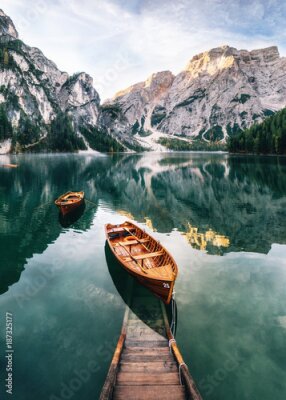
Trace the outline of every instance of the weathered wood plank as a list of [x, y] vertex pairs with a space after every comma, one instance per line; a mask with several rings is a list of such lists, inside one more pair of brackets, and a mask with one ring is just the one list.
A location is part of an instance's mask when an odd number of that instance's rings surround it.
[[154, 355], [147, 355], [141, 354], [143, 355], [133, 354], [127, 354], [123, 353], [121, 357], [122, 362], [123, 361], [130, 362], [148, 362], [157, 361], [160, 356], [160, 360], [163, 361], [173, 361], [174, 359], [172, 355], [166, 353], [158, 356], [158, 354]]
[[117, 385], [173, 385], [180, 384], [178, 372], [171, 372], [159, 374], [137, 372], [133, 373], [127, 372], [123, 372], [119, 371], [117, 375]]
[[127, 348], [130, 347], [147, 347], [151, 348], [156, 347], [164, 347], [168, 346], [168, 341], [166, 340], [155, 340], [157, 341], [151, 340], [146, 341], [142, 340], [132, 340], [126, 339], [126, 340], [125, 344]]
[[135, 319], [129, 319], [128, 322], [128, 326], [137, 325], [152, 327], [156, 327], [156, 326], [160, 327], [164, 327], [164, 323], [162, 319], [158, 319], [156, 320], [152, 319], [148, 320], [144, 319], [144, 321], [138, 318], [133, 318]]
[[132, 240], [130, 240], [123, 242], [125, 241], [121, 242], [118, 242], [117, 245], [119, 244], [121, 246], [126, 246], [137, 245], [142, 243], [146, 243], [150, 241], [150, 239], [148, 238], [144, 239]]
[[139, 341], [143, 340], [148, 341], [152, 340], [153, 341], [162, 340], [166, 339], [166, 336], [164, 336], [160, 333], [158, 333], [154, 331], [150, 331], [139, 329], [129, 329], [128, 332], [128, 340], [134, 340], [134, 339]]
[[145, 330], [145, 333], [153, 331], [158, 333], [165, 337], [166, 337], [166, 332], [165, 334], [164, 328], [159, 325], [155, 326], [157, 325], [150, 326], [145, 324], [136, 323], [132, 324], [128, 324], [127, 330], [136, 330], [134, 329], [140, 330]]
[[163, 361], [159, 360], [161, 361], [145, 362], [127, 362], [123, 361], [120, 363], [119, 370], [123, 372], [128, 372], [132, 373], [137, 372], [142, 372], [146, 373], [147, 372], [158, 373], [175, 372], [178, 370], [176, 361]]
[[116, 386], [113, 397], [114, 400], [185, 400], [185, 394], [184, 387], [175, 385], [159, 386], [131, 386], [125, 385], [127, 386]]
[[165, 347], [161, 347], [155, 348], [150, 349], [145, 347], [129, 347], [124, 349], [124, 354], [126, 355], [130, 354], [137, 355], [143, 354], [146, 355], [150, 355], [159, 356], [164, 354], [165, 355], [170, 355], [170, 353], [169, 348]]
[[127, 328], [127, 335], [136, 333], [137, 334], [142, 335], [146, 335], [150, 334], [155, 333], [158, 335], [160, 335], [165, 338], [166, 338], [166, 334], [164, 328], [162, 327], [158, 327], [155, 329], [152, 328], [147, 326], [148, 325], [142, 326], [144, 325], [137, 325], [133, 324], [135, 325], [128, 325]]
[[160, 319], [161, 315], [159, 311], [155, 310], [156, 309], [152, 310], [145, 311], [145, 309], [139, 308], [138, 309], [134, 309], [135, 313], [131, 313], [129, 321], [133, 321], [134, 320], [136, 321], [141, 320], [145, 321], [156, 320]]

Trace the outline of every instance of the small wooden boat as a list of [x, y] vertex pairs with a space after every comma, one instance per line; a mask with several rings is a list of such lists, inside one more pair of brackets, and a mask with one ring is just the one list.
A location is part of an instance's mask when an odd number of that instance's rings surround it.
[[172, 297], [173, 289], [178, 272], [178, 268], [173, 258], [161, 244], [146, 232], [131, 222], [127, 221], [118, 225], [109, 224], [105, 225], [106, 238], [112, 252], [125, 269], [131, 274], [137, 278], [139, 282], [152, 291], [156, 295], [164, 301], [164, 303], [169, 304]]
[[82, 191], [78, 192], [74, 192], [70, 191], [62, 195], [56, 200], [55, 199], [55, 204], [59, 209], [63, 216], [73, 211], [83, 204], [84, 200], [84, 192]]

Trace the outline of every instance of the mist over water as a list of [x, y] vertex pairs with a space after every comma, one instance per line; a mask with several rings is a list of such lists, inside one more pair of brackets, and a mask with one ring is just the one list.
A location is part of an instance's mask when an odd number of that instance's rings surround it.
[[[192, 154], [184, 153], [162, 154], [149, 153], [145, 155], [96, 156], [92, 155], [25, 155], [0, 157], [0, 163], [13, 162], [20, 166], [16, 169], [0, 168], [0, 325], [4, 326], [6, 312], [12, 313], [14, 326], [13, 395], [14, 400], [50, 399], [68, 394], [74, 399], [85, 400], [99, 396], [120, 331], [125, 304], [118, 280], [128, 281], [125, 274], [115, 269], [105, 250], [104, 223], [121, 222], [130, 218], [149, 231], [167, 247], [178, 263], [179, 275], [176, 284], [176, 298], [178, 310], [177, 340], [204, 399], [219, 400], [273, 399], [282, 400], [286, 395], [286, 291], [286, 157], [236, 157], [223, 154]], [[88, 200], [78, 218], [62, 222], [52, 201], [67, 190], [84, 190]], [[0, 360], [5, 358], [5, 330], [0, 328]], [[5, 370], [1, 368], [0, 394], [5, 399]]]

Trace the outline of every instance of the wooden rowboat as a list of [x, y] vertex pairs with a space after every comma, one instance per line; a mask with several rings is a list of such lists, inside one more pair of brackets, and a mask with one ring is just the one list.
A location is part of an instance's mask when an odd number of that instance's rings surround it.
[[127, 221], [118, 225], [109, 224], [105, 225], [106, 238], [111, 250], [117, 259], [128, 272], [137, 278], [139, 282], [152, 291], [156, 295], [164, 301], [164, 303], [169, 304], [171, 299], [175, 282], [178, 272], [178, 268], [173, 258], [161, 244], [146, 232], [133, 223]]
[[55, 204], [59, 209], [63, 216], [73, 211], [83, 204], [84, 200], [84, 192], [82, 191], [78, 192], [74, 192], [70, 191], [62, 195], [56, 200], [55, 199]]

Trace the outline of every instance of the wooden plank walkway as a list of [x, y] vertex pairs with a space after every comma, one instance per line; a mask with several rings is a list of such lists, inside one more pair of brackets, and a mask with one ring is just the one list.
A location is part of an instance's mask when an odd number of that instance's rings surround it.
[[[165, 308], [162, 302], [157, 298], [144, 296], [144, 291], [136, 290], [136, 295], [133, 297], [131, 307], [126, 309], [121, 334], [99, 400], [149, 400], [153, 399], [160, 400], [181, 400], [185, 399], [200, 400], [202, 399], [174, 340], [170, 342], [171, 352], [169, 346], [169, 340], [173, 338], [170, 330]], [[180, 374], [182, 383], [180, 381]]]

